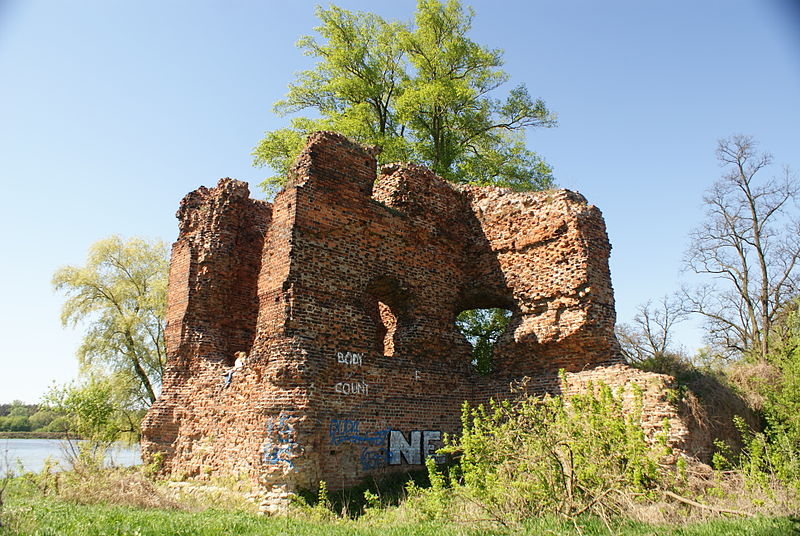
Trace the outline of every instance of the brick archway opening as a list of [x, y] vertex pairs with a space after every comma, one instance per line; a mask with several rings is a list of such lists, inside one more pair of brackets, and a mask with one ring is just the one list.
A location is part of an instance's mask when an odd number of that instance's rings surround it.
[[398, 322], [406, 301], [406, 295], [398, 281], [389, 277], [382, 277], [374, 280], [367, 286], [367, 307], [375, 325], [376, 333], [375, 345], [379, 355], [390, 357], [395, 355]]
[[388, 357], [394, 355], [395, 341], [395, 336], [397, 325], [397, 319], [390, 306], [380, 301], [377, 302], [379, 320], [378, 335], [378, 349], [381, 354]]
[[495, 344], [506, 331], [512, 316], [512, 310], [503, 308], [484, 308], [480, 309], [466, 309], [458, 313], [455, 320], [456, 328], [467, 340], [473, 346], [471, 364], [478, 373], [488, 375], [494, 371], [494, 354]]

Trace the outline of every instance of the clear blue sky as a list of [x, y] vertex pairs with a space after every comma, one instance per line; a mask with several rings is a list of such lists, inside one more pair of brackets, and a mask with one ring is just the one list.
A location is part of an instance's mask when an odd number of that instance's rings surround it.
[[[18, 399], [35, 403], [51, 382], [74, 378], [80, 332], [60, 327], [59, 310], [63, 298], [51, 291], [50, 278], [58, 266], [82, 263], [89, 244], [112, 234], [174, 240], [177, 235], [176, 209], [183, 194], [227, 175], [256, 184], [269, 172], [251, 167], [250, 151], [265, 131], [286, 124], [271, 113], [271, 104], [283, 95], [294, 72], [310, 65], [293, 44], [316, 25], [312, 1], [54, 0], [0, 0], [0, 234], [0, 402]], [[713, 155], [717, 139], [736, 133], [753, 134], [777, 161], [800, 169], [800, 19], [797, 1], [739, 0], [606, 1], [476, 0], [473, 40], [503, 50], [512, 84], [523, 83], [559, 114], [559, 128], [529, 132], [529, 146], [551, 162], [560, 186], [579, 191], [604, 212], [613, 248], [611, 265], [620, 321], [630, 320], [638, 304], [678, 289], [687, 233], [702, 220], [701, 194], [720, 174]], [[415, 1], [345, 1], [337, 4], [352, 10], [371, 10], [389, 18], [410, 19]], [[680, 334], [689, 348], [700, 345], [698, 331], [687, 326]]]

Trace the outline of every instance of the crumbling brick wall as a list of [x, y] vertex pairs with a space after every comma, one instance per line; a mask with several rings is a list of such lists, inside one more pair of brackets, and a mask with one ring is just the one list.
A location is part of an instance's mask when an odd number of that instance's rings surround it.
[[[618, 385], [628, 382], [666, 386], [670, 381], [623, 366], [614, 332], [615, 312], [608, 263], [610, 249], [601, 212], [576, 193], [564, 190], [520, 194], [491, 187], [453, 186], [422, 167], [405, 164], [383, 166], [377, 178], [374, 152], [334, 133], [313, 133], [274, 203], [251, 200], [245, 183], [223, 178], [215, 188], [195, 190], [180, 203], [180, 236], [174, 245], [170, 272], [167, 338], [169, 359], [161, 396], [144, 420], [142, 446], [145, 459], [162, 452], [165, 472], [178, 476], [233, 474], [254, 480], [273, 505], [292, 491], [324, 481], [333, 489], [356, 484], [367, 476], [418, 466], [440, 445], [442, 434], [458, 432], [460, 404], [510, 396], [509, 385], [524, 378], [530, 392], [559, 392], [558, 370], [567, 370], [578, 386], [584, 376]], [[455, 316], [465, 309], [503, 307], [512, 311], [511, 323], [496, 345], [493, 375], [481, 376], [471, 366], [471, 345], [455, 328]], [[662, 395], [665, 388], [655, 389], [645, 405], [653, 428], [666, 417], [679, 423], [671, 427], [673, 445], [685, 445], [689, 429]], [[224, 377], [237, 351], [248, 352], [246, 366], [235, 370], [228, 386]]]

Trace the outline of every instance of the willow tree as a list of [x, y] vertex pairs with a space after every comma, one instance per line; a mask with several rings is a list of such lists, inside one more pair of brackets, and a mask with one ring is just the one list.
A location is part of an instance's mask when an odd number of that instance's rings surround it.
[[292, 118], [289, 127], [268, 132], [253, 151], [255, 166], [270, 166], [276, 173], [261, 184], [266, 191], [280, 186], [293, 159], [301, 149], [306, 135], [315, 130], [335, 130], [363, 143], [381, 146], [380, 162], [404, 160], [424, 164], [448, 180], [511, 187], [518, 190], [537, 190], [552, 186], [552, 171], [542, 158], [525, 146], [524, 132], [527, 128], [555, 126], [555, 117], [541, 100], [531, 98], [524, 84], [511, 89], [502, 99], [495, 96], [510, 77], [503, 69], [502, 51], [481, 46], [468, 38], [474, 13], [456, 1], [419, 0], [413, 23], [408, 24], [385, 20], [373, 13], [351, 12], [335, 6], [316, 9], [321, 23], [315, 30], [319, 36], [303, 36], [297, 45], [317, 61], [314, 68], [299, 73], [285, 98], [274, 105], [279, 115], [313, 112], [314, 118], [299, 116]]
[[56, 271], [53, 277], [53, 284], [56, 290], [65, 292], [67, 298], [63, 306], [61, 318], [64, 325], [84, 324], [86, 329], [78, 354], [81, 370], [86, 376], [102, 375], [108, 378], [129, 405], [141, 407], [150, 405], [156, 400], [165, 364], [164, 330], [168, 265], [167, 247], [161, 242], [150, 243], [140, 239], [121, 240], [117, 235], [97, 242], [90, 246], [85, 266], [65, 266]]

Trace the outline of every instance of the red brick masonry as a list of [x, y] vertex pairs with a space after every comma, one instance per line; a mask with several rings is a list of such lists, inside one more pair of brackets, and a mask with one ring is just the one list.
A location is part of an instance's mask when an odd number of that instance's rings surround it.
[[[195, 190], [184, 198], [179, 209], [180, 234], [172, 249], [167, 320], [168, 364], [161, 395], [144, 420], [142, 448], [145, 459], [162, 452], [165, 473], [177, 477], [232, 475], [251, 479], [265, 495], [265, 507], [279, 504], [291, 491], [325, 480], [331, 489], [353, 485], [370, 475], [418, 466], [441, 444], [442, 434], [458, 432], [460, 405], [510, 396], [509, 384], [524, 379], [530, 392], [560, 392], [557, 370], [566, 369], [571, 390], [597, 379], [617, 386], [636, 381], [645, 391], [645, 426], [655, 432], [669, 419], [671, 444], [691, 454], [708, 447], [690, 437], [691, 419], [665, 399], [670, 377], [638, 371], [623, 365], [614, 333], [615, 313], [608, 263], [610, 248], [601, 212], [577, 193], [566, 190], [522, 194], [491, 187], [453, 186], [422, 167], [404, 164], [383, 166], [377, 179], [374, 152], [331, 132], [313, 133], [290, 174], [288, 184], [272, 203], [250, 199], [246, 183], [221, 179], [216, 188]], [[464, 309], [504, 307], [513, 312], [509, 328], [495, 346], [495, 372], [488, 377], [475, 374], [470, 364], [472, 347], [455, 328], [455, 316]], [[228, 386], [224, 377], [239, 350], [249, 354], [245, 367], [235, 370]]]

